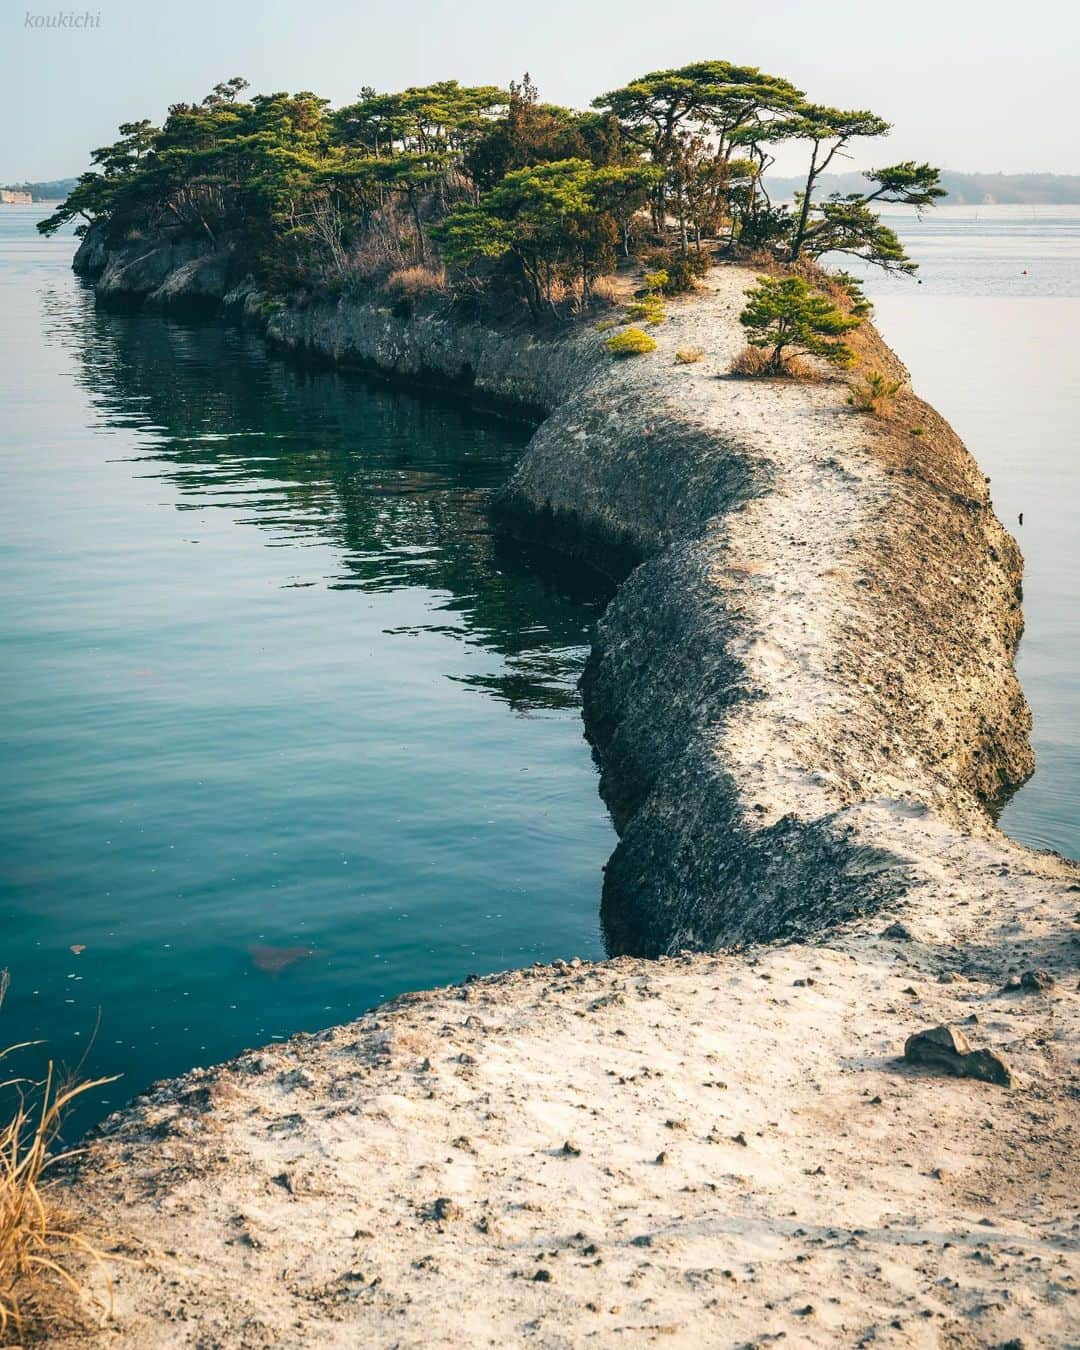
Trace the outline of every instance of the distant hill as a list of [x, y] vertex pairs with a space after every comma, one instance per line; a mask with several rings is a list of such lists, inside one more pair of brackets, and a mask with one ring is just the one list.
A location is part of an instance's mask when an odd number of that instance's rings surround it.
[[[947, 202], [958, 204], [1080, 204], [1080, 175], [1062, 175], [1046, 173], [1005, 174], [1001, 173], [967, 173], [943, 170], [940, 181], [948, 193]], [[56, 201], [65, 199], [76, 184], [74, 177], [49, 181], [0, 184], [4, 188], [29, 192], [34, 201]], [[867, 185], [860, 172], [823, 175], [819, 182], [819, 194], [859, 191]], [[787, 199], [803, 186], [804, 180], [797, 177], [767, 175], [765, 182], [771, 196], [779, 200]]]
[[67, 197], [75, 186], [77, 180], [72, 177], [58, 180], [0, 184], [3, 188], [15, 191], [29, 192], [34, 201], [60, 201]]
[[[1002, 174], [964, 173], [945, 169], [941, 175], [941, 184], [948, 192], [947, 202], [955, 204], [1080, 204], [1080, 175], [1061, 175], [1045, 173]], [[819, 181], [818, 196], [824, 196], [831, 192], [851, 192], [865, 189], [866, 181], [860, 172], [850, 172], [839, 174], [824, 174]], [[771, 196], [777, 200], [789, 199], [793, 192], [802, 188], [804, 180], [794, 177], [766, 175], [765, 183]]]

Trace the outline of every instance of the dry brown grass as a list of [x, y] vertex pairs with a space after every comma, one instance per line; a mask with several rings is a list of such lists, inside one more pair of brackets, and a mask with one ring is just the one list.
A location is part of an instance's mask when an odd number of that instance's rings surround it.
[[418, 265], [414, 265], [395, 270], [386, 278], [384, 289], [391, 294], [411, 299], [417, 299], [427, 296], [444, 293], [447, 289], [447, 277], [444, 269]]
[[781, 368], [777, 370], [772, 364], [772, 351], [748, 345], [732, 360], [729, 370], [731, 374], [741, 377], [767, 377], [797, 379], [812, 379], [817, 377], [817, 373], [807, 362], [795, 354], [785, 359]]
[[[60, 1079], [50, 1061], [44, 1081], [34, 1082], [17, 1077], [0, 1082], [0, 1091], [11, 1094], [13, 1105], [10, 1117], [0, 1127], [0, 1346], [19, 1345], [48, 1334], [51, 1329], [80, 1320], [88, 1302], [96, 1302], [80, 1273], [89, 1265], [98, 1268], [112, 1294], [102, 1254], [78, 1232], [54, 1202], [47, 1172], [72, 1153], [52, 1153], [66, 1108], [79, 1096], [114, 1079], [79, 1082]], [[14, 1045], [0, 1051], [0, 1062], [27, 1046]], [[7, 971], [0, 972], [0, 1005], [8, 987]]]
[[614, 275], [607, 275], [596, 278], [592, 283], [590, 289], [590, 297], [593, 301], [604, 304], [617, 304], [621, 302], [625, 288]]
[[689, 347], [676, 350], [675, 355], [675, 362], [678, 364], [693, 364], [701, 361], [704, 355], [703, 349], [696, 347]]

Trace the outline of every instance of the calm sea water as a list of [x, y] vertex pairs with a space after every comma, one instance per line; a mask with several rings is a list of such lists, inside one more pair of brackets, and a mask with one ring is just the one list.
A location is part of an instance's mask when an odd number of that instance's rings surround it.
[[1004, 830], [1026, 843], [1080, 857], [1080, 340], [1080, 207], [943, 207], [917, 218], [900, 210], [887, 217], [920, 265], [921, 286], [910, 280], [867, 276], [879, 327], [911, 371], [916, 390], [950, 420], [989, 477], [996, 511], [1021, 544], [1025, 559], [1024, 606], [1026, 625], [1017, 667], [1034, 714], [1035, 775], [1012, 799], [999, 818]]
[[[38, 241], [31, 227], [39, 209], [0, 211], [0, 364], [4, 386], [0, 609], [4, 637], [0, 843], [0, 964], [13, 974], [0, 1041], [45, 1037], [48, 1054], [77, 1061], [102, 1017], [86, 1070], [124, 1075], [74, 1122], [84, 1126], [151, 1080], [293, 1032], [343, 1020], [400, 990], [557, 955], [599, 955], [599, 869], [614, 843], [581, 731], [575, 684], [604, 594], [596, 585], [500, 546], [488, 530], [483, 502], [519, 453], [524, 433], [453, 407], [391, 393], [339, 374], [303, 372], [268, 356], [258, 340], [232, 331], [99, 313], [69, 270], [71, 239]], [[998, 511], [1018, 535], [1027, 559], [1021, 674], [1035, 711], [1039, 771], [1004, 810], [1003, 825], [1022, 840], [1080, 855], [1076, 450], [1080, 392], [1074, 335], [1080, 318], [1080, 210], [947, 207], [925, 221], [895, 219], [922, 267], [923, 285], [870, 277], [880, 326], [912, 370], [916, 385], [958, 428], [990, 477]]]
[[79, 1117], [82, 1126], [156, 1078], [295, 1032], [345, 1020], [395, 992], [558, 956], [598, 956], [601, 866], [615, 843], [582, 729], [575, 685], [605, 593], [598, 585], [496, 545], [484, 504], [520, 452], [524, 430], [334, 373], [307, 373], [268, 356], [259, 340], [234, 331], [98, 313], [69, 268], [73, 240], [38, 241], [31, 227], [39, 209], [0, 212], [0, 366], [4, 387], [0, 511], [0, 619], [3, 635], [0, 965], [11, 972], [0, 1043], [42, 1036], [54, 1056], [76, 1061], [102, 1018], [85, 1070], [124, 1076]]

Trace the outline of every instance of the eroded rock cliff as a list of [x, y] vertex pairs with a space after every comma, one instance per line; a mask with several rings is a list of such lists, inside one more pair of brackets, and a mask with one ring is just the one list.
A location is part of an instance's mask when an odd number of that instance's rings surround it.
[[[912, 856], [905, 821], [926, 813], [963, 832], [990, 832], [988, 806], [1030, 774], [1029, 715], [1011, 663], [1021, 629], [1019, 553], [993, 513], [985, 478], [949, 426], [907, 391], [887, 423], [851, 411], [844, 381], [751, 381], [726, 374], [744, 338], [737, 318], [752, 272], [732, 265], [713, 269], [698, 294], [671, 304], [653, 355], [615, 361], [587, 320], [543, 331], [463, 314], [444, 303], [270, 301], [231, 275], [229, 250], [190, 243], [136, 241], [110, 254], [90, 233], [75, 260], [105, 302], [134, 301], [167, 309], [214, 305], [261, 328], [281, 348], [423, 384], [437, 384], [533, 415], [540, 425], [495, 507], [509, 528], [582, 556], [623, 582], [599, 629], [584, 683], [586, 728], [602, 767], [601, 787], [621, 837], [606, 873], [602, 914], [611, 950], [643, 954], [809, 933], [876, 907], [911, 886], [933, 861]], [[891, 353], [871, 330], [860, 337], [867, 363], [905, 374]], [[699, 362], [676, 364], [677, 349], [700, 348]]]
[[[932, 861], [912, 856], [905, 821], [925, 813], [967, 833], [991, 831], [986, 807], [1030, 773], [1029, 715], [1011, 663], [1021, 629], [1019, 554], [992, 511], [985, 479], [949, 427], [909, 394], [887, 425], [849, 410], [844, 382], [755, 382], [726, 375], [742, 337], [737, 317], [751, 272], [720, 266], [697, 295], [672, 305], [652, 356], [616, 362], [587, 323], [553, 335], [502, 331], [431, 310], [396, 315], [388, 305], [283, 307], [270, 317], [266, 333], [277, 345], [424, 381], [435, 378], [547, 413], [496, 506], [510, 527], [573, 550], [625, 580], [601, 623], [584, 683], [586, 726], [602, 765], [602, 790], [622, 838], [604, 880], [604, 917], [611, 949], [645, 954], [807, 933], [871, 909], [908, 887]], [[691, 345], [706, 353], [697, 363], [676, 364], [675, 351]], [[896, 362], [871, 334], [875, 360]]]
[[[992, 512], [984, 477], [947, 425], [906, 390], [887, 424], [851, 412], [842, 383], [756, 383], [728, 377], [747, 271], [723, 266], [694, 298], [672, 304], [653, 356], [615, 363], [588, 322], [547, 334], [465, 320], [441, 306], [271, 303], [242, 283], [219, 302], [284, 348], [531, 409], [540, 425], [498, 504], [507, 525], [581, 554], [622, 581], [599, 629], [584, 684], [586, 720], [621, 841], [607, 869], [603, 912], [612, 950], [644, 953], [754, 943], [745, 952], [558, 964], [403, 997], [361, 1019], [156, 1086], [107, 1122], [71, 1175], [64, 1200], [88, 1232], [117, 1235], [135, 1264], [114, 1269], [114, 1318], [56, 1344], [139, 1347], [277, 1344], [352, 1346], [747, 1344], [1054, 1347], [1068, 1340], [1080, 1279], [1073, 1205], [1077, 1122], [1076, 864], [1015, 845], [994, 830], [987, 804], [1031, 771], [1027, 711], [1011, 662], [1020, 629], [1020, 556]], [[936, 1075], [901, 1058], [909, 1037], [937, 1025], [1008, 1066], [1008, 1087]], [[182, 304], [189, 273], [131, 256], [104, 289]], [[865, 359], [900, 370], [872, 332]], [[677, 365], [674, 351], [691, 345], [703, 359]], [[761, 941], [814, 934], [808, 944]], [[96, 259], [103, 284], [114, 260]]]

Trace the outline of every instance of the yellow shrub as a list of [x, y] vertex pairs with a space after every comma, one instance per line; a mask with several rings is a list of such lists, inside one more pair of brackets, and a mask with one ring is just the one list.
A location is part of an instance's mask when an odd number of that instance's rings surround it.
[[617, 356], [628, 356], [648, 353], [656, 350], [657, 344], [653, 338], [640, 329], [632, 327], [605, 340], [604, 345], [609, 352]]
[[442, 293], [447, 289], [447, 280], [445, 271], [441, 268], [437, 269], [417, 265], [400, 269], [391, 273], [383, 284], [386, 291], [400, 296], [414, 299], [427, 295]]
[[643, 300], [630, 305], [627, 310], [627, 318], [631, 320], [642, 320], [654, 326], [665, 321], [666, 317], [662, 302], [658, 296], [649, 296]]

